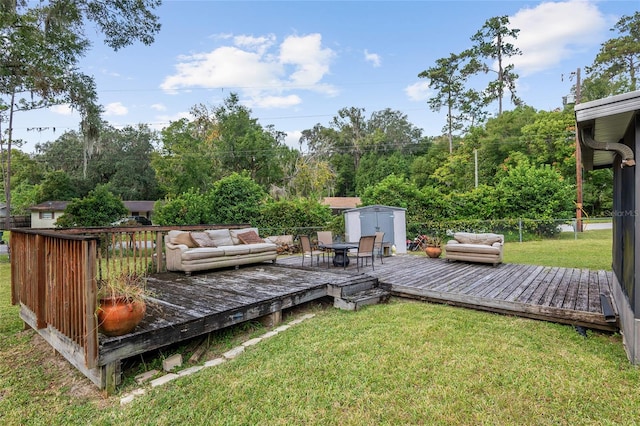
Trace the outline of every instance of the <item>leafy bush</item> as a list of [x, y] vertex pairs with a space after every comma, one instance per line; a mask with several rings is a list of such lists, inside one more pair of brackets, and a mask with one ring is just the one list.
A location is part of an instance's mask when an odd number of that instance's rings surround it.
[[[322, 229], [326, 229], [330, 223], [332, 219], [331, 211], [329, 207], [315, 200], [302, 198], [291, 200], [286, 200], [272, 201], [264, 204], [261, 209], [260, 218], [257, 224], [264, 234], [269, 235], [282, 235], [291, 234], [295, 235], [301, 232], [306, 233], [311, 233], [301, 230]], [[343, 232], [343, 227], [339, 232]]]
[[172, 199], [157, 203], [154, 210], [154, 222], [160, 225], [179, 225], [202, 224], [212, 223], [211, 219], [213, 206], [208, 203], [205, 195], [198, 193], [194, 188]]
[[81, 199], [75, 199], [66, 206], [63, 216], [58, 219], [56, 223], [56, 227], [79, 227], [108, 226], [114, 221], [122, 217], [127, 215], [128, 211], [121, 199], [118, 198], [110, 192], [107, 185], [99, 185], [85, 197]]
[[212, 190], [207, 194], [208, 202], [211, 206], [215, 206], [213, 210], [212, 219], [214, 223], [257, 223], [260, 219], [260, 209], [267, 199], [267, 194], [260, 186], [247, 175], [242, 175], [234, 173], [214, 183]]

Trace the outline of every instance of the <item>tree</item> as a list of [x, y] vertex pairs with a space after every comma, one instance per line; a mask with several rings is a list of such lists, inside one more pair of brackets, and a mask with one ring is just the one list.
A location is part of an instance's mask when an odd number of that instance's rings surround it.
[[215, 154], [225, 175], [247, 171], [254, 181], [266, 188], [273, 183], [281, 183], [283, 172], [278, 159], [283, 159], [288, 157], [289, 148], [282, 143], [283, 135], [271, 129], [265, 130], [251, 115], [251, 110], [241, 105], [237, 94], [231, 93], [220, 106], [213, 111], [213, 131], [211, 138]]
[[116, 129], [109, 126], [104, 127], [99, 139], [99, 148], [94, 154], [92, 160], [92, 169], [87, 177], [92, 182], [92, 186], [109, 183], [115, 195], [119, 196], [124, 200], [155, 200], [161, 196], [154, 170], [151, 166], [151, 156], [154, 151], [153, 144], [156, 138], [156, 133], [143, 124], [136, 127], [127, 126], [122, 129]]
[[[0, 52], [0, 122], [8, 118], [5, 197], [10, 211], [10, 185], [7, 177], [11, 175], [11, 152], [14, 112], [44, 108], [55, 104], [66, 103], [79, 110], [82, 119], [81, 128], [88, 147], [98, 134], [99, 115], [102, 109], [97, 104], [97, 96], [93, 79], [79, 72], [78, 63], [88, 50], [90, 44], [85, 35], [84, 25], [92, 21], [105, 36], [105, 44], [117, 50], [138, 40], [146, 44], [152, 43], [160, 28], [157, 17], [150, 12], [160, 5], [160, 0], [52, 0], [33, 3], [22, 0], [0, 2], [0, 37], [2, 48]], [[4, 140], [0, 140], [0, 147], [4, 147]]]
[[372, 150], [378, 153], [390, 153], [399, 152], [405, 154], [413, 154], [422, 137], [422, 130], [418, 128], [408, 121], [407, 115], [399, 111], [387, 108], [380, 111], [374, 111], [367, 122], [367, 135], [377, 135]]
[[640, 12], [636, 12], [631, 16], [622, 16], [611, 30], [613, 32], [617, 32], [619, 36], [603, 43], [600, 50], [595, 59], [592, 66], [587, 68], [587, 72], [591, 74], [590, 78], [603, 78], [605, 81], [616, 82], [620, 85], [616, 90], [617, 93], [623, 93], [629, 91], [634, 91], [638, 89], [637, 80], [637, 73], [640, 72]]
[[[419, 78], [428, 78], [430, 82], [430, 88], [436, 91], [435, 95], [428, 101], [430, 108], [434, 111], [439, 111], [446, 106], [447, 114], [446, 124], [443, 129], [449, 140], [449, 152], [453, 153], [453, 133], [462, 129], [464, 116], [459, 113], [466, 107], [466, 111], [472, 112], [473, 108], [469, 102], [478, 98], [473, 96], [473, 91], [468, 94], [465, 85], [469, 76], [480, 69], [480, 63], [467, 52], [460, 54], [452, 54], [447, 58], [437, 59], [436, 65], [418, 74]], [[454, 115], [455, 111], [459, 114]]]
[[76, 187], [67, 173], [61, 170], [48, 173], [43, 182], [39, 186], [37, 203], [48, 201], [64, 201], [71, 200], [78, 197], [79, 195]]
[[156, 173], [156, 177], [162, 191], [173, 198], [192, 189], [204, 194], [214, 181], [222, 177], [221, 167], [214, 154], [211, 142], [202, 136], [197, 122], [191, 122], [186, 119], [181, 119], [172, 123], [161, 131], [161, 142], [160, 149], [152, 157], [152, 165]]
[[260, 217], [260, 210], [267, 197], [266, 191], [248, 176], [234, 173], [214, 183], [212, 189], [208, 192], [207, 196], [211, 205], [215, 205], [216, 207], [213, 217], [214, 223], [257, 223]]
[[575, 191], [563, 178], [558, 172], [547, 165], [537, 166], [530, 165], [527, 160], [521, 160], [514, 164], [506, 164], [507, 169], [504, 175], [495, 187], [501, 194], [504, 208], [498, 217], [507, 218], [554, 219], [572, 217], [574, 211]]
[[107, 185], [99, 185], [85, 197], [81, 199], [77, 198], [70, 202], [66, 207], [63, 216], [56, 221], [56, 227], [88, 227], [107, 226], [116, 220], [126, 215], [128, 211], [123, 202], [111, 192], [109, 190]]
[[519, 105], [521, 101], [516, 95], [516, 82], [518, 75], [513, 72], [514, 67], [513, 64], [506, 65], [505, 62], [509, 57], [522, 54], [522, 52], [507, 40], [510, 38], [516, 39], [520, 30], [508, 28], [509, 20], [507, 16], [488, 18], [483, 27], [470, 39], [477, 44], [472, 48], [475, 56], [482, 58], [486, 58], [495, 61], [497, 66], [497, 70], [492, 69], [492, 67], [485, 64], [482, 69], [486, 72], [493, 71], [497, 73], [497, 78], [489, 83], [485, 92], [487, 103], [497, 99], [499, 106], [498, 115], [501, 115], [503, 110], [503, 100], [505, 89], [510, 92], [512, 101], [515, 105]]
[[300, 155], [295, 165], [295, 170], [291, 176], [288, 186], [290, 194], [299, 197], [305, 197], [313, 199], [320, 199], [323, 195], [332, 193], [335, 178], [328, 161], [319, 159], [319, 155], [308, 154], [310, 155]]

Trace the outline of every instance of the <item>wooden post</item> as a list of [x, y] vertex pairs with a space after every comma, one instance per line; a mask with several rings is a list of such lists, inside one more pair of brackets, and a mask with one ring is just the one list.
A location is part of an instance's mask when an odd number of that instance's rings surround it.
[[[583, 201], [582, 194], [583, 196], [582, 180], [582, 170], [581, 151], [580, 147], [577, 122], [575, 125], [576, 157], [576, 231], [581, 233], [583, 229], [582, 222], [582, 214]], [[581, 92], [580, 73], [580, 68], [578, 68], [576, 72], [576, 98], [575, 103], [576, 105], [580, 103]]]
[[82, 302], [85, 308], [84, 315], [85, 333], [86, 337], [84, 345], [85, 357], [85, 366], [90, 369], [95, 368], [98, 363], [98, 323], [96, 314], [97, 306], [97, 284], [96, 280], [97, 264], [97, 258], [96, 254], [98, 247], [97, 240], [82, 241], [82, 256], [84, 259], [85, 265], [83, 278], [85, 291], [85, 300]]
[[36, 325], [37, 329], [42, 329], [47, 326], [46, 321], [46, 265], [47, 267], [45, 248], [45, 237], [41, 235], [36, 235], [35, 240], [35, 246], [37, 263], [36, 268], [36, 274], [35, 279], [36, 285], [35, 289], [36, 293], [34, 301], [35, 305]]

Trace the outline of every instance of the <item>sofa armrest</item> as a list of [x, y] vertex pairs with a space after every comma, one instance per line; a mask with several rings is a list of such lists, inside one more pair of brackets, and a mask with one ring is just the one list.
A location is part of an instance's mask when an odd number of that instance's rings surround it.
[[182, 253], [188, 249], [187, 245], [170, 243], [167, 241], [165, 241], [165, 247], [166, 267], [168, 271], [182, 270]]

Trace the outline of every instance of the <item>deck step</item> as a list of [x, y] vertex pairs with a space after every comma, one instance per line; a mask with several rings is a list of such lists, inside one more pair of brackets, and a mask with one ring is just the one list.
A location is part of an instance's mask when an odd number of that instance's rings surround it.
[[390, 291], [380, 287], [375, 287], [358, 292], [341, 298], [336, 296], [334, 299], [334, 307], [345, 310], [357, 311], [359, 309], [363, 306], [387, 302], [390, 297]]
[[328, 295], [338, 298], [343, 298], [374, 288], [378, 287], [378, 279], [367, 275], [363, 275], [358, 277], [354, 277], [345, 282], [328, 284]]

